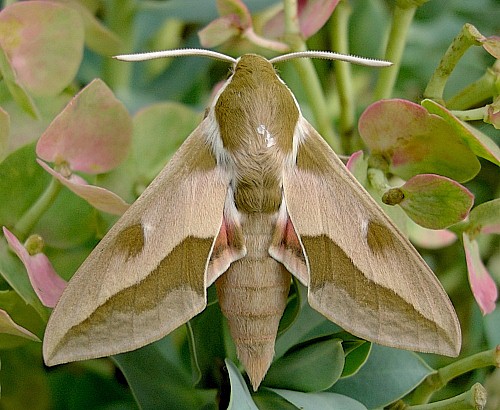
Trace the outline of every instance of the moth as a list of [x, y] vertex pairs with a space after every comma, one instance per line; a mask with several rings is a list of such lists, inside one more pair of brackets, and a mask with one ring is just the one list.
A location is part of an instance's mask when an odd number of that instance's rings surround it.
[[354, 335], [391, 347], [456, 356], [461, 346], [460, 327], [453, 307], [437, 278], [407, 239], [345, 167], [326, 142], [303, 116], [294, 95], [276, 73], [273, 64], [287, 59], [303, 57], [335, 58], [372, 65], [385, 65], [381, 62], [323, 52], [294, 53], [268, 60], [258, 55], [248, 54], [236, 59], [208, 50], [187, 49], [117, 57], [129, 61], [184, 55], [201, 55], [221, 59], [233, 65], [232, 74], [216, 96], [205, 117], [146, 190], [109, 231], [74, 275], [51, 316], [46, 329], [43, 347], [44, 361], [48, 365], [111, 355], [136, 349], [159, 339], [191, 319], [207, 306], [206, 289], [215, 282], [221, 309], [227, 320], [239, 357], [256, 391], [271, 364], [278, 325], [285, 308], [292, 275], [307, 287], [310, 306]]

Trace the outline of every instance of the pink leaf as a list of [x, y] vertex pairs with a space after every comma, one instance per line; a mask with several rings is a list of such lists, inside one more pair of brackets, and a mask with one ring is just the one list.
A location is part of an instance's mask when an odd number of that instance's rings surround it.
[[351, 172], [362, 185], [366, 185], [368, 164], [365, 158], [364, 159], [364, 154], [362, 150], [359, 150], [351, 155], [348, 160], [346, 165], [347, 169]]
[[483, 48], [489, 53], [497, 59], [500, 59], [500, 36], [489, 36], [491, 37], [486, 37], [483, 42]]
[[20, 82], [32, 94], [41, 96], [46, 95], [57, 95], [72, 81], [78, 70], [83, 55], [84, 39], [84, 28], [81, 18], [77, 12], [63, 5], [45, 1], [31, 1], [27, 2], [16, 2], [3, 9], [0, 14], [0, 45], [5, 51]]
[[206, 48], [216, 47], [220, 45], [234, 37], [238, 36], [241, 32], [241, 30], [236, 23], [234, 16], [223, 16], [211, 22], [201, 30], [198, 33], [201, 45]]
[[36, 293], [43, 304], [48, 307], [54, 307], [56, 304], [66, 285], [66, 283], [55, 271], [52, 265], [45, 254], [41, 253], [30, 255], [26, 249], [12, 233], [7, 228], [3, 227], [4, 234], [9, 244], [13, 250], [18, 256], [26, 267], [31, 284]]
[[466, 233], [463, 233], [463, 239], [470, 285], [474, 296], [484, 316], [485, 315], [494, 311], [496, 305], [495, 305], [498, 295], [498, 291], [494, 281], [486, 269], [481, 259], [479, 252], [477, 241], [473, 240], [471, 241]]
[[367, 145], [373, 153], [385, 159], [391, 172], [406, 180], [418, 174], [436, 174], [446, 176], [460, 182], [468, 181], [480, 171], [480, 163], [468, 145], [462, 139], [459, 130], [437, 115], [431, 114], [420, 105], [402, 99], [380, 100], [369, 106], [360, 117], [358, 126], [360, 134]]
[[124, 160], [129, 150], [132, 132], [132, 121], [128, 112], [122, 103], [116, 99], [111, 90], [100, 79], [96, 79], [78, 93], [52, 122], [37, 143], [36, 151], [38, 156], [47, 161], [56, 163], [67, 162], [71, 169], [93, 174], [106, 172], [114, 168]]
[[73, 174], [68, 178], [65, 177], [51, 168], [45, 163], [43, 161], [37, 160], [38, 163], [49, 173], [60, 181], [65, 186], [97, 209], [101, 211], [116, 215], [122, 215], [127, 210], [129, 206], [122, 198], [110, 191], [104, 188], [88, 184], [84, 179], [77, 175]]
[[339, 1], [340, 0], [299, 0], [298, 11], [299, 14], [300, 30], [304, 38], [309, 38], [319, 30], [328, 20], [333, 12]]
[[[298, 0], [298, 11], [300, 31], [304, 39], [307, 39], [317, 32], [328, 20], [333, 12], [339, 1], [340, 0]], [[272, 38], [281, 38], [284, 34], [284, 14], [283, 9], [279, 9], [278, 13], [265, 23], [263, 30], [263, 35]]]
[[31, 340], [40, 342], [40, 339], [35, 335], [26, 329], [14, 322], [8, 313], [2, 309], [0, 309], [0, 333], [13, 335], [25, 338]]
[[359, 161], [363, 159], [363, 151], [361, 150], [355, 152], [350, 156], [346, 165], [347, 169], [352, 172], [353, 169]]
[[246, 5], [240, 0], [217, 0], [217, 8], [221, 16], [233, 16], [236, 18], [238, 26], [242, 29], [246, 29], [252, 26], [252, 22], [251, 15]]
[[444, 229], [436, 230], [425, 228], [410, 220], [407, 223], [408, 234], [411, 242], [420, 247], [428, 249], [439, 249], [448, 246], [457, 240], [457, 236], [450, 231]]

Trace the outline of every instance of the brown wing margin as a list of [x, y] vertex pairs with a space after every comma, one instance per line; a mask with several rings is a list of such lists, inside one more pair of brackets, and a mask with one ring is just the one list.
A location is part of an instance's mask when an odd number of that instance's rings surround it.
[[298, 148], [297, 165], [286, 170], [284, 176], [284, 192], [288, 213], [302, 244], [308, 262], [309, 278], [309, 304], [331, 320], [356, 335], [375, 342], [393, 347], [456, 356], [460, 349], [461, 340], [459, 323], [449, 298], [433, 273], [410, 243], [344, 166], [321, 137], [305, 119], [301, 118], [298, 129], [300, 142]]
[[171, 160], [141, 196], [118, 221], [93, 251], [73, 277], [52, 314], [46, 329], [43, 348], [44, 358], [48, 365], [111, 355], [135, 349], [161, 338], [203, 310], [206, 305], [206, 272], [214, 241], [222, 224], [224, 203], [228, 184], [228, 177], [217, 165], [204, 133], [206, 118], [183, 144]]

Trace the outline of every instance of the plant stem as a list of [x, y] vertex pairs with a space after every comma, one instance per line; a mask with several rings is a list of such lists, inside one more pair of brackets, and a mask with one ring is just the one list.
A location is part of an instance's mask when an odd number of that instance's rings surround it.
[[414, 391], [411, 396], [411, 404], [420, 404], [427, 403], [434, 392], [440, 389], [447, 384], [451, 380], [469, 371], [488, 366], [493, 366], [500, 367], [500, 344], [497, 348], [482, 352], [476, 354], [457, 361], [436, 371], [436, 372], [428, 376]]
[[46, 189], [38, 199], [18, 221], [13, 228], [13, 230], [16, 235], [22, 242], [27, 237], [41, 217], [47, 210], [55, 200], [62, 186], [54, 177], [51, 181]]
[[465, 87], [446, 102], [446, 106], [450, 109], [459, 110], [464, 110], [477, 105], [485, 101], [497, 93], [497, 87], [500, 87], [500, 60], [497, 61], [492, 68], [488, 68], [484, 75], [474, 82]]
[[336, 134], [334, 133], [328, 112], [326, 102], [320, 82], [313, 64], [309, 59], [296, 59], [292, 61], [296, 70], [304, 85], [304, 90], [310, 107], [313, 113], [317, 127], [317, 130], [330, 145], [334, 151], [339, 152], [341, 149], [339, 140]]
[[455, 110], [450, 112], [454, 115], [454, 116], [464, 121], [483, 120], [487, 115], [487, 107], [481, 107], [474, 109], [461, 111], [457, 111]]
[[[340, 117], [339, 122], [340, 132], [340, 136], [343, 152], [352, 152], [351, 141], [355, 126], [355, 105], [352, 78], [351, 67], [349, 63], [338, 61], [334, 61], [336, 81], [340, 102]], [[348, 21], [352, 10], [348, 2], [344, 0], [341, 0], [336, 7], [332, 17], [332, 23], [331, 38], [333, 51], [345, 54], [349, 54], [348, 37]]]
[[424, 92], [424, 97], [435, 101], [444, 106], [445, 105], [443, 97], [444, 89], [448, 79], [458, 62], [465, 52], [472, 46], [482, 44], [477, 40], [478, 36], [478, 32], [471, 24], [465, 24], [460, 32], [453, 40], [451, 44], [443, 56], [438, 66], [434, 72]]
[[[119, 34], [125, 46], [121, 53], [127, 53], [132, 52], [133, 42], [133, 18], [135, 14], [136, 4], [136, 0], [125, 0], [118, 2], [106, 2], [106, 21], [109, 28], [113, 31]], [[109, 58], [104, 58], [102, 75], [105, 82], [114, 90], [121, 89], [125, 90], [130, 86], [133, 64], [125, 64], [117, 60]]]
[[391, 28], [385, 55], [385, 59], [394, 63], [391, 67], [381, 70], [375, 92], [375, 99], [377, 100], [391, 97], [394, 86], [400, 69], [402, 57], [404, 50], [409, 28], [413, 19], [417, 7], [426, 1], [398, 0], [395, 5]]
[[[295, 59], [292, 62], [302, 82], [305, 94], [314, 117], [318, 132], [327, 140], [334, 150], [339, 151], [340, 147], [338, 139], [334, 133], [328, 113], [325, 97], [316, 71], [312, 62], [308, 59]], [[292, 51], [301, 51], [306, 50], [306, 45], [300, 36], [300, 28], [297, 7], [297, 0], [284, 0], [285, 30], [285, 37], [290, 45]]]
[[387, 180], [386, 174], [383, 170], [379, 168], [369, 167], [367, 173], [367, 177], [370, 184], [379, 195], [381, 196], [389, 189], [391, 188]]
[[476, 410], [482, 410], [486, 404], [487, 393], [484, 387], [479, 383], [475, 383], [470, 390], [451, 398], [444, 400], [427, 404], [411, 406], [406, 407], [407, 410], [469, 410], [467, 409]]
[[[295, 36], [300, 36], [300, 29], [298, 13], [298, 5], [297, 0], [284, 0], [283, 5], [284, 3], [285, 30], [285, 34], [288, 36], [292, 35]], [[298, 51], [293, 45], [292, 44], [292, 48]]]

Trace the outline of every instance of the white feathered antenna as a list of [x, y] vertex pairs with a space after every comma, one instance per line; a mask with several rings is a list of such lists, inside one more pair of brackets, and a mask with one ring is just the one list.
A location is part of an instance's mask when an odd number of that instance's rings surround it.
[[[177, 49], [153, 52], [141, 53], [134, 54], [120, 55], [113, 57], [119, 60], [132, 62], [139, 61], [143, 61], [160, 58], [166, 58], [184, 56], [203, 56], [232, 63], [236, 63], [237, 59], [215, 51], [195, 48], [187, 48], [185, 49]], [[301, 51], [286, 54], [275, 57], [269, 60], [273, 64], [282, 62], [297, 58], [313, 58], [335, 60], [343, 61], [366, 66], [379, 67], [386, 67], [393, 64], [387, 61], [382, 60], [370, 59], [356, 56], [348, 55], [325, 51]]]

